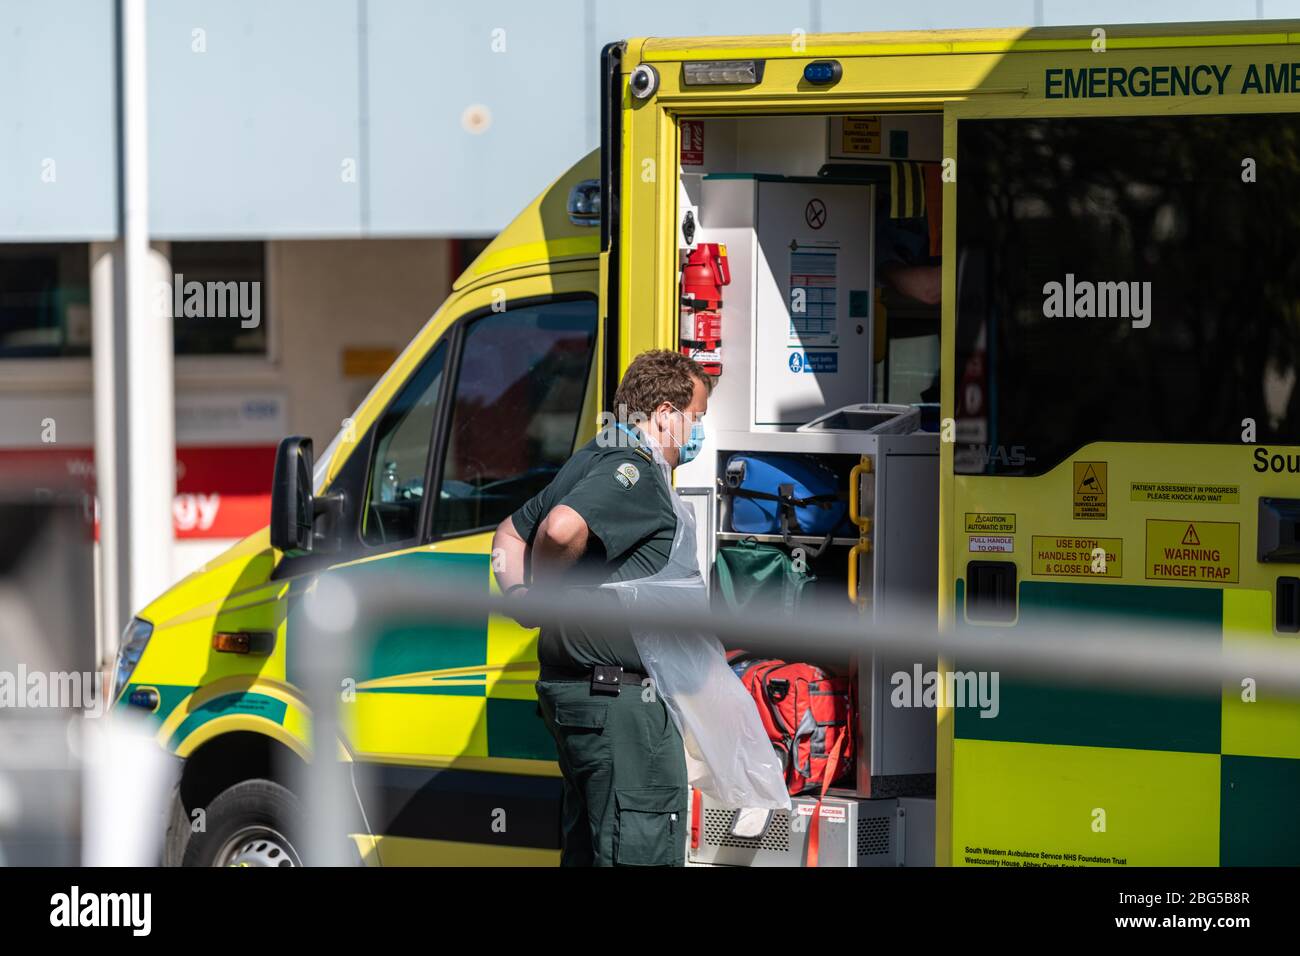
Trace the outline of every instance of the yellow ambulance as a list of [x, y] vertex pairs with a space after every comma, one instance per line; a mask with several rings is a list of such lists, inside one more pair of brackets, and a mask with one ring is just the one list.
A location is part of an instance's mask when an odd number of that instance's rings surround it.
[[[874, 615], [918, 605], [948, 629], [1017, 628], [1053, 621], [1141, 620], [1151, 633], [1294, 648], [1300, 632], [1300, 256], [1300, 210], [1300, 22], [627, 40], [602, 52], [601, 147], [564, 174], [496, 237], [331, 443], [316, 456], [303, 438], [282, 444], [272, 525], [298, 548], [277, 551], [268, 530], [251, 536], [141, 610], [122, 639], [115, 706], [153, 714], [159, 744], [182, 761], [166, 861], [202, 865], [301, 863], [291, 832], [300, 807], [283, 768], [308, 757], [309, 718], [301, 691], [303, 594], [326, 574], [363, 586], [395, 567], [491, 593], [490, 533], [595, 432], [623, 368], [646, 348], [684, 348], [718, 373], [704, 452], [676, 480], [700, 515], [702, 562], [745, 542], [800, 551], [816, 573], [819, 595]], [[1260, 674], [1242, 686], [1193, 697], [1002, 678], [995, 712], [954, 703], [913, 713], [890, 703], [891, 663], [843, 661], [857, 685], [856, 771], [822, 808], [822, 865], [1215, 865], [1300, 863], [1300, 705]], [[536, 635], [501, 617], [441, 625], [434, 611], [366, 642], [339, 741], [364, 812], [350, 840], [366, 864], [556, 864], [561, 783], [552, 743], [535, 710]], [[851, 528], [826, 535], [745, 532], [725, 493], [736, 458], [785, 455], [814, 459], [852, 500]], [[729, 833], [727, 811], [694, 798], [688, 838], [694, 863], [794, 864], [804, 805], [755, 840]]]

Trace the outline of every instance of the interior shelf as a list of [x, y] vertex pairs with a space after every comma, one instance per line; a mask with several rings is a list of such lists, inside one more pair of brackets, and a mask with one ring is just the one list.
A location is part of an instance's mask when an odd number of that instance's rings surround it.
[[827, 796], [854, 799], [868, 799], [867, 795], [859, 792], [856, 788], [852, 787], [838, 786], [833, 786], [827, 789]]

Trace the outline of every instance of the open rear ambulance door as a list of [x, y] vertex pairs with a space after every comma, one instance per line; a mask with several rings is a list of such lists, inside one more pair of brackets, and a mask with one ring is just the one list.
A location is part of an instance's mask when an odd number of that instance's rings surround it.
[[[1008, 55], [986, 82], [1027, 91], [1021, 98], [971, 98], [949, 106], [945, 149], [960, 170], [947, 217], [943, 413], [952, 429], [943, 447], [941, 600], [956, 629], [1077, 627], [1114, 637], [1116, 649], [1175, 636], [1217, 644], [1294, 642], [1300, 555], [1286, 526], [1300, 510], [1294, 468], [1300, 411], [1295, 384], [1300, 356], [1300, 269], [1293, 254], [1300, 224], [1285, 197], [1300, 170], [1293, 154], [1278, 156], [1271, 143], [1300, 140], [1300, 118], [1279, 98], [1168, 96], [1172, 84], [1226, 75], [1238, 86], [1252, 65], [1288, 59], [1285, 50], [1243, 46], [1161, 48], [1159, 38], [1105, 54], [1110, 75], [1164, 80], [1165, 93], [1103, 99], [1079, 96], [1099, 58], [1088, 48]], [[941, 715], [939, 750], [939, 862], [960, 865], [1223, 865], [1300, 863], [1293, 797], [1300, 782], [1300, 707], [1260, 673], [1239, 686], [1184, 693], [1000, 676], [995, 715], [959, 705]], [[1242, 175], [1246, 156], [1270, 167], [1255, 182]]]
[[[822, 606], [870, 620], [894, 609], [923, 607], [925, 628], [934, 626], [937, 583], [939, 444], [937, 426], [921, 428], [922, 404], [936, 414], [938, 365], [939, 312], [936, 301], [894, 306], [888, 335], [875, 285], [878, 216], [922, 220], [928, 181], [941, 162], [943, 95], [926, 87], [954, 80], [904, 56], [844, 57], [842, 81], [832, 89], [807, 83], [804, 71], [820, 56], [815, 37], [801, 56], [781, 37], [764, 37], [744, 44], [746, 59], [730, 59], [735, 39], [636, 40], [605, 51], [602, 110], [604, 167], [602, 272], [607, 395], [632, 357], [650, 348], [681, 348], [719, 376], [712, 392], [700, 455], [675, 471], [676, 490], [696, 508], [700, 565], [706, 576], [724, 557], [750, 545], [776, 552], [815, 580], [801, 598], [799, 614], [815, 616]], [[831, 654], [808, 647], [795, 620], [787, 645], [762, 654], [824, 669], [854, 691], [843, 722], [854, 734], [853, 755], [821, 808], [820, 865], [874, 866], [931, 865], [934, 858], [935, 710], [889, 706], [892, 676], [935, 671], [935, 659], [883, 660], [844, 640]], [[691, 861], [724, 865], [801, 865], [817, 794], [800, 793], [793, 814], [780, 810], [762, 839], [732, 834], [734, 811], [703, 799], [693, 803]], [[732, 489], [743, 471], [777, 493], [791, 463], [805, 466], [826, 499], [837, 499], [843, 512], [823, 527], [784, 528], [738, 518]], [[715, 352], [683, 331], [706, 311], [720, 312], [721, 342]], [[907, 360], [890, 364], [884, 348], [896, 337]], [[649, 78], [644, 98], [628, 92], [638, 78]], [[705, 281], [700, 274], [717, 265], [717, 280]]]

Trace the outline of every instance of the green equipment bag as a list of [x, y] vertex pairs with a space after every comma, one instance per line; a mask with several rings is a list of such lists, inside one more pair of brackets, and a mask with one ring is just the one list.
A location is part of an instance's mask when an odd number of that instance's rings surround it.
[[731, 611], [765, 611], [793, 615], [798, 608], [802, 592], [816, 578], [805, 571], [796, 571], [788, 553], [781, 548], [760, 543], [751, 537], [731, 545], [719, 548], [715, 565], [717, 593]]

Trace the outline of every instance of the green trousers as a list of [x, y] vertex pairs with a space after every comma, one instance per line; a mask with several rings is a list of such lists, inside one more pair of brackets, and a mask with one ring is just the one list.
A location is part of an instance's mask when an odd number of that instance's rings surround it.
[[539, 681], [535, 684], [541, 716], [556, 742], [558, 760], [563, 776], [562, 841], [561, 866], [684, 866], [686, 830], [687, 776], [682, 738], [663, 701], [646, 686], [623, 686], [617, 696], [593, 694], [588, 681]]

